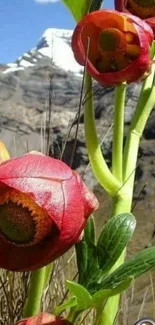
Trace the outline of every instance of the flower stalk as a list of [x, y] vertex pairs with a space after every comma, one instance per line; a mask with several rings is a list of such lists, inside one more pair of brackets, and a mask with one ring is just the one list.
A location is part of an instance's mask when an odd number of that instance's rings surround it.
[[42, 297], [45, 286], [48, 267], [48, 266], [31, 272], [30, 284], [28, 293], [28, 297], [23, 311], [23, 316], [24, 318], [36, 315], [40, 312], [41, 302]]
[[[123, 154], [123, 137], [125, 98], [125, 93], [126, 87], [124, 84], [119, 86], [116, 90], [115, 101], [114, 126], [113, 141], [112, 164], [112, 174], [115, 180], [119, 181], [119, 188], [115, 188], [117, 192], [109, 191], [108, 185], [108, 178], [104, 179], [103, 172], [104, 168], [103, 167], [101, 173], [98, 173], [98, 166], [102, 166], [104, 165], [100, 162], [104, 160], [103, 154], [98, 160], [94, 159], [96, 156], [96, 147], [90, 147], [89, 140], [90, 142], [90, 135], [93, 128], [93, 138], [97, 137], [94, 119], [92, 102], [88, 101], [84, 108], [85, 120], [85, 134], [87, 147], [89, 156], [93, 171], [99, 182], [109, 194], [112, 198], [112, 215], [116, 215], [122, 213], [126, 213], [131, 211], [133, 191], [135, 173], [136, 169], [139, 144], [142, 133], [154, 104], [155, 93], [154, 78], [154, 67], [153, 65], [151, 75], [144, 81], [138, 104], [132, 119], [125, 146], [124, 155]], [[100, 309], [97, 315], [95, 325], [112, 325], [117, 317], [119, 306], [120, 295], [116, 295], [108, 299], [102, 311]], [[124, 262], [125, 254], [125, 249], [124, 251], [110, 271], [110, 273], [114, 271]], [[87, 79], [87, 83], [89, 80], [89, 88], [90, 86], [90, 81], [88, 76]], [[101, 174], [103, 178], [99, 178]]]
[[114, 120], [113, 140], [112, 157], [112, 172], [115, 177], [121, 182], [122, 182], [122, 177], [123, 177], [122, 173], [123, 163], [123, 146], [124, 126], [124, 110], [126, 91], [126, 83], [122, 83], [121, 85], [116, 87], [115, 92], [115, 99]]
[[97, 134], [95, 122], [94, 111], [93, 100], [92, 87], [92, 83], [91, 78], [86, 72], [85, 85], [85, 93], [87, 94], [84, 105], [84, 118], [85, 136], [88, 153], [91, 164], [92, 169], [94, 174], [98, 181], [106, 190], [110, 195], [112, 195], [118, 191], [120, 187], [120, 182], [113, 176], [108, 167], [103, 156]]

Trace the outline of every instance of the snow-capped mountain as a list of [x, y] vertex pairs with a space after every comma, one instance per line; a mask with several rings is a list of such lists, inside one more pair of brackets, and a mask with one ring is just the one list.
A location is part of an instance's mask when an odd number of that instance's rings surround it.
[[74, 56], [72, 52], [70, 44], [71, 44], [71, 39], [73, 31], [71, 30], [58, 29], [52, 28], [48, 28], [44, 33], [35, 48], [34, 48], [21, 56], [13, 63], [9, 63], [3, 73], [7, 73], [19, 70], [23, 70], [28, 67], [36, 65], [39, 60], [46, 57], [50, 58], [54, 64], [60, 68], [64, 69], [66, 71], [70, 71], [78, 74], [82, 71], [82, 67], [75, 61]]

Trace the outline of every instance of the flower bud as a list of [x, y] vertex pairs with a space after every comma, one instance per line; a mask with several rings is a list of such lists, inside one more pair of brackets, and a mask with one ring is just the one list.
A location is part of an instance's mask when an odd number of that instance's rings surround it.
[[82, 232], [90, 215], [98, 206], [98, 202], [94, 194], [90, 192], [78, 174], [61, 161], [35, 152], [16, 158], [6, 161], [0, 165], [0, 267], [8, 270], [21, 271], [32, 270], [37, 269], [50, 263], [68, 250], [73, 245], [78, 242]]
[[39, 314], [38, 315], [27, 318], [19, 321], [16, 325], [72, 325], [71, 322], [60, 317], [55, 317], [57, 316], [49, 314], [47, 313], [43, 312]]
[[143, 0], [115, 0], [115, 9], [121, 12], [130, 13], [145, 20], [152, 28], [155, 36], [155, 4], [154, 0], [147, 0], [149, 1]]
[[72, 47], [75, 58], [79, 64], [84, 65], [86, 64], [86, 68], [89, 74], [101, 84], [104, 86], [116, 86], [123, 82], [131, 83], [145, 78], [150, 72], [151, 65], [150, 48], [153, 38], [153, 34], [151, 29], [145, 22], [134, 16], [112, 10], [98, 10], [100, 11], [95, 11], [85, 16], [77, 25], [73, 34], [72, 41]]

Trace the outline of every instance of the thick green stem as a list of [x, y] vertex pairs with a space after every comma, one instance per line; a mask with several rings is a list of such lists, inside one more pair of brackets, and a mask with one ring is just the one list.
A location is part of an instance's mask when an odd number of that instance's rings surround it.
[[[118, 313], [119, 309], [120, 295], [115, 295], [117, 296], [110, 297], [107, 301], [102, 311], [99, 311], [99, 314], [97, 314], [95, 325], [113, 325]], [[112, 203], [113, 215], [116, 215], [125, 212], [129, 212], [131, 211], [132, 197], [132, 191], [131, 191], [125, 194], [125, 196], [117, 195], [113, 198]], [[110, 271], [110, 273], [111, 273], [117, 269], [124, 261], [126, 253], [126, 249], [124, 251]]]
[[[146, 101], [146, 89], [143, 87], [145, 90], [143, 96], [141, 94], [139, 103], [138, 104], [134, 115], [131, 124], [128, 136], [126, 142], [124, 153], [124, 169], [123, 167], [124, 172], [123, 179], [125, 183], [128, 179], [130, 179], [128, 183], [128, 184], [132, 185], [134, 178], [136, 164], [139, 145], [140, 138], [144, 130], [146, 123], [153, 108], [155, 101], [155, 84], [154, 80], [155, 68], [153, 64], [152, 73], [148, 79], [149, 79], [147, 83], [148, 84], [147, 91], [148, 96]], [[141, 100], [144, 99], [144, 102]], [[145, 85], [146, 87], [146, 83], [145, 81]]]
[[49, 265], [46, 267], [44, 267], [35, 271], [34, 270], [31, 274], [30, 284], [28, 293], [28, 297], [24, 309], [23, 313], [23, 317], [29, 317], [38, 314], [40, 311], [41, 297], [42, 299], [43, 290], [44, 290], [47, 278], [47, 272], [49, 277]]
[[[149, 116], [154, 105], [155, 99], [154, 69], [153, 67], [153, 77], [152, 74], [149, 78], [149, 81], [145, 81], [143, 87], [144, 92], [140, 94], [140, 99], [133, 117], [128, 135], [126, 142], [124, 154], [123, 177], [124, 184], [120, 190], [113, 198], [113, 202], [112, 206], [113, 211], [112, 214], [115, 215], [125, 212], [130, 212], [131, 210], [133, 191], [135, 173], [140, 139]], [[116, 319], [119, 308], [119, 300], [120, 296], [116, 294], [116, 296], [109, 298], [103, 310], [100, 314], [99, 320], [97, 321], [96, 325], [112, 325]], [[125, 250], [111, 270], [111, 272], [117, 269], [124, 261], [125, 255]], [[146, 88], [147, 90], [147, 98], [146, 95]], [[123, 195], [120, 195], [122, 191]]]
[[120, 184], [118, 180], [113, 176], [108, 167], [103, 157], [99, 142], [97, 135], [95, 123], [94, 112], [93, 101], [92, 88], [91, 77], [89, 77], [86, 73], [85, 86], [85, 91], [87, 95], [86, 98], [84, 106], [84, 115], [85, 135], [86, 143], [89, 157], [91, 165], [93, 172], [96, 177], [98, 181], [105, 189], [110, 195], [112, 195], [118, 191], [120, 187]]
[[114, 120], [113, 140], [112, 157], [112, 172], [115, 177], [121, 182], [122, 182], [122, 176], [123, 156], [123, 145], [124, 125], [124, 113], [125, 103], [126, 87], [126, 83], [124, 83], [117, 87], [116, 86], [115, 95], [115, 99]]

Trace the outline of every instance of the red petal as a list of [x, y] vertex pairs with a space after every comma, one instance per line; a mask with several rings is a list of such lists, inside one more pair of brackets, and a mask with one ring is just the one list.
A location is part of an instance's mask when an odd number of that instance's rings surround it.
[[[1, 166], [0, 167], [0, 179], [1, 183], [0, 190], [0, 194], [12, 188], [29, 196], [40, 206], [47, 211], [49, 215], [58, 227], [59, 231], [53, 235], [53, 233], [36, 245], [28, 246], [18, 246], [5, 241], [0, 235], [0, 267], [10, 270], [31, 270], [39, 268], [51, 262], [68, 250], [72, 245], [76, 243], [86, 223], [86, 219], [90, 214], [98, 205], [98, 203], [94, 196], [85, 186], [77, 173], [73, 172], [70, 168], [60, 161], [57, 165], [57, 169], [62, 163], [63, 169], [57, 170], [57, 174], [60, 178], [63, 175], [62, 170], [67, 170], [73, 176], [61, 181], [56, 179], [52, 179], [54, 173], [49, 171], [51, 167], [49, 163], [46, 173], [44, 169], [44, 177], [40, 177], [44, 166], [45, 169], [46, 163], [44, 163], [43, 158], [47, 162], [47, 157], [38, 155], [38, 159], [42, 158], [41, 163], [37, 165], [37, 171], [31, 168], [31, 162], [34, 163], [34, 160], [28, 155], [17, 159], [11, 160]], [[55, 160], [48, 157], [48, 163]], [[26, 169], [23, 168], [26, 159]], [[29, 171], [30, 169], [31, 177], [29, 177]], [[40, 178], [36, 178], [38, 174]], [[20, 164], [22, 160], [23, 165]]]
[[[113, 27], [117, 27], [119, 25], [123, 26], [124, 24], [124, 18], [117, 12], [113, 10], [99, 10], [91, 13], [85, 16], [77, 25], [74, 31], [72, 39], [72, 47], [76, 61], [82, 65], [85, 65], [86, 49], [88, 43], [85, 28], [85, 26], [94, 26], [94, 27], [97, 31], [92, 32], [92, 27], [91, 28], [89, 33], [89, 27], [88, 30], [88, 37], [91, 37], [89, 52], [93, 47], [93, 54], [94, 52], [94, 48], [97, 53], [97, 44], [96, 40], [97, 36], [96, 36], [103, 27], [105, 27], [106, 21], [107, 23], [107, 28], [108, 26], [109, 19], [111, 24], [113, 23]], [[85, 46], [84, 48], [83, 43], [84, 41]], [[118, 15], [119, 17], [119, 22], [118, 19]], [[113, 13], [113, 18], [112, 16]]]
[[150, 17], [152, 18], [149, 18], [145, 20], [147, 24], [149, 24], [153, 30], [154, 36], [155, 34], [155, 17]]
[[55, 317], [57, 316], [49, 314], [47, 313], [43, 312], [39, 314], [28, 318], [20, 321], [15, 325], [71, 325], [71, 323], [67, 320], [64, 319], [60, 317]]
[[76, 176], [80, 186], [83, 199], [84, 209], [85, 213], [85, 218], [86, 218], [91, 215], [94, 211], [98, 209], [99, 205], [99, 203], [95, 195], [90, 191], [82, 180], [78, 173], [75, 172]]
[[[89, 59], [87, 61], [87, 70], [91, 76], [104, 86], [114, 86], [124, 81], [130, 82], [134, 82], [139, 80], [143, 77], [144, 73], [149, 71], [151, 65], [150, 50], [150, 44], [153, 38], [153, 33], [149, 26], [143, 21], [139, 18], [128, 14], [123, 14], [123, 16], [119, 13], [115, 11], [109, 10], [100, 10], [87, 15], [83, 19], [76, 27], [73, 35], [72, 42], [73, 51], [78, 62], [83, 65], [85, 61], [86, 54], [83, 45], [81, 37], [81, 31], [84, 25], [91, 22], [91, 21], [95, 21], [95, 26], [99, 27], [101, 23], [104, 25], [105, 18], [108, 25], [108, 19], [113, 19], [110, 17], [114, 17], [114, 23], [119, 23], [120, 28], [125, 28], [124, 17], [128, 18], [129, 22], [133, 24], [133, 28], [137, 32], [139, 39], [141, 50], [139, 57], [130, 63], [128, 67], [120, 71], [108, 73], [100, 73]], [[115, 17], [118, 16], [118, 19]]]
[[[2, 183], [8, 186], [9, 187], [0, 186], [0, 193], [5, 192], [3, 191], [8, 191], [8, 187], [12, 188], [29, 196], [41, 207], [45, 210], [46, 210], [49, 215], [56, 224], [61, 231], [62, 217], [64, 206], [64, 202], [62, 190], [60, 182], [57, 182], [51, 179], [52, 180], [44, 179], [39, 179], [31, 177], [32, 178], [18, 178], [4, 179], [0, 182]], [[1, 179], [1, 171], [0, 173], [0, 181]]]
[[131, 22], [135, 23], [134, 25], [136, 28], [136, 24], [137, 25], [144, 30], [148, 37], [149, 43], [150, 44], [151, 44], [154, 38], [154, 35], [152, 29], [146, 21], [141, 19], [138, 17], [128, 13], [124, 13], [124, 16], [128, 17]]
[[[115, 0], [115, 9], [121, 12], [126, 13], [131, 13], [127, 10], [126, 5], [126, 0]], [[154, 36], [155, 34], [155, 17], [151, 17], [149, 18], [148, 18], [142, 21], [146, 22], [145, 21], [150, 25], [150, 26], [153, 30]], [[136, 16], [135, 16], [135, 17], [139, 18]]]
[[[63, 180], [68, 179], [73, 176], [72, 175], [72, 171], [71, 170], [66, 164], [59, 160], [44, 155], [36, 154], [27, 154], [23, 156], [18, 158], [14, 158], [9, 160], [5, 162], [0, 165], [0, 180], [11, 178], [27, 178], [25, 177], [32, 178], [30, 177], [37, 178], [48, 179]], [[7, 163], [7, 168], [6, 166]]]
[[129, 12], [126, 10], [125, 3], [127, 1], [123, 0], [115, 0], [115, 9], [121, 12]]

